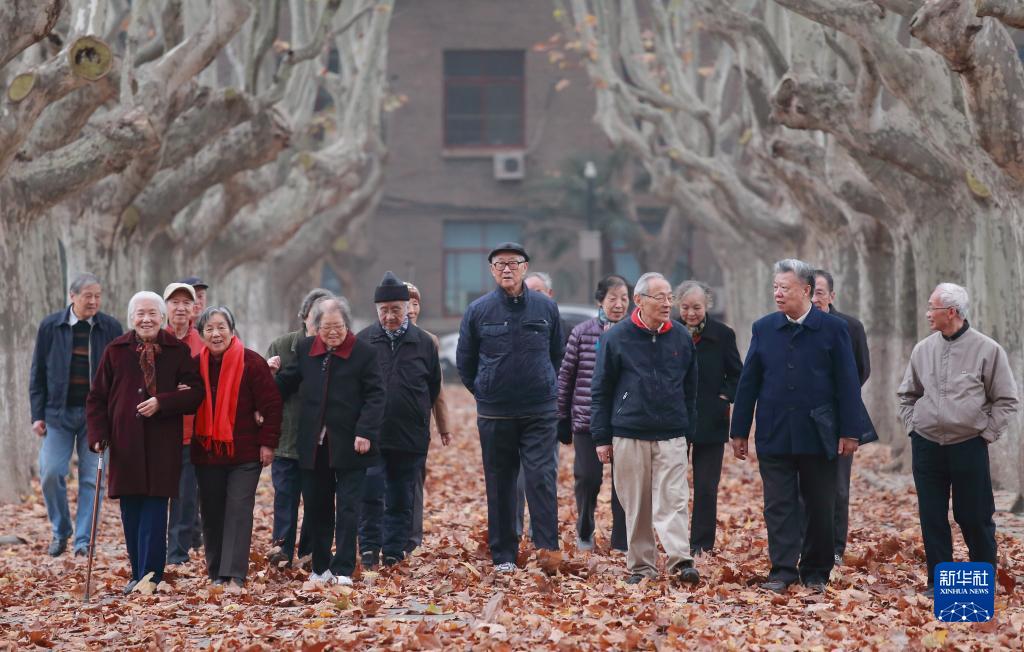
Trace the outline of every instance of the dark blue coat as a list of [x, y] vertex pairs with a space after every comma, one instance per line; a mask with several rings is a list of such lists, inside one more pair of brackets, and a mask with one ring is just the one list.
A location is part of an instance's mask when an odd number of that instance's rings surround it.
[[663, 440], [691, 435], [697, 424], [696, 402], [698, 378], [696, 350], [689, 332], [681, 323], [672, 322], [672, 328], [660, 334], [655, 334], [634, 324], [630, 318], [626, 318], [604, 333], [598, 341], [596, 363], [591, 383], [591, 433], [595, 445], [610, 445], [614, 436], [646, 440]]
[[[72, 352], [72, 330], [68, 321], [71, 308], [70, 304], [62, 311], [54, 313], [44, 318], [39, 327], [30, 372], [30, 392], [31, 418], [33, 422], [40, 420], [60, 422], [67, 400]], [[95, 378], [102, 356], [107, 345], [123, 333], [121, 324], [111, 316], [98, 312], [94, 317], [90, 337], [90, 377]]]
[[492, 292], [481, 297], [469, 305], [462, 319], [456, 357], [458, 372], [463, 383], [475, 396], [479, 415], [497, 417], [521, 417], [556, 413], [556, 373], [562, 357], [564, 344], [557, 304], [547, 296], [528, 290], [516, 297], [510, 297], [499, 287]]
[[789, 455], [801, 454], [835, 456], [839, 437], [860, 438], [864, 431], [863, 412], [858, 374], [846, 321], [812, 307], [802, 326], [790, 325], [784, 313], [778, 312], [765, 316], [752, 325], [752, 337], [737, 390], [731, 427], [731, 437], [748, 438], [756, 409], [756, 446], [758, 455]]

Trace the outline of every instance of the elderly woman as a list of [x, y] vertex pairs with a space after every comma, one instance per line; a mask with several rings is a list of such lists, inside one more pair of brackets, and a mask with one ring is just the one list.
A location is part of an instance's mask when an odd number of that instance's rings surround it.
[[198, 482], [204, 545], [208, 576], [214, 584], [230, 583], [240, 588], [247, 577], [256, 489], [262, 468], [272, 463], [281, 427], [282, 401], [267, 363], [258, 353], [245, 348], [235, 332], [235, 318], [227, 307], [206, 307], [195, 324], [206, 346], [197, 357], [206, 395], [196, 415], [191, 455]]
[[696, 347], [698, 363], [697, 426], [688, 443], [692, 457], [693, 481], [693, 506], [691, 518], [690, 540], [691, 554], [712, 552], [715, 542], [717, 510], [717, 494], [721, 473], [724, 447], [727, 441], [730, 418], [730, 404], [734, 398], [742, 367], [734, 331], [724, 324], [711, 318], [708, 313], [713, 304], [711, 290], [705, 283], [687, 279], [674, 290], [681, 319], [690, 332]]
[[168, 500], [178, 495], [182, 459], [183, 415], [193, 413], [202, 401], [202, 386], [196, 363], [186, 344], [162, 328], [167, 310], [161, 295], [151, 292], [139, 292], [130, 299], [127, 317], [131, 330], [110, 343], [104, 353], [87, 400], [87, 419], [90, 447], [98, 452], [105, 448], [110, 450], [108, 489], [109, 497], [120, 499], [121, 516], [131, 568], [131, 579], [123, 592], [128, 595], [147, 574], [155, 585], [161, 581], [166, 561], [166, 531], [168, 519]]
[[[317, 303], [312, 312], [316, 335], [304, 339], [297, 345], [295, 359], [277, 373], [276, 382], [284, 398], [299, 391], [301, 401], [297, 445], [302, 478], [302, 491], [305, 518], [309, 519], [313, 552], [311, 580], [316, 582], [349, 585], [356, 565], [356, 546], [360, 505], [367, 468], [377, 463], [379, 455], [376, 445], [386, 402], [385, 384], [375, 348], [359, 340], [351, 333], [347, 302], [339, 298], [329, 298]], [[332, 537], [337, 550], [331, 555]]]
[[[594, 546], [595, 510], [603, 479], [603, 466], [597, 456], [595, 446], [590, 435], [591, 382], [595, 365], [598, 339], [607, 330], [623, 319], [628, 314], [630, 290], [626, 279], [617, 275], [610, 275], [600, 281], [594, 295], [599, 307], [598, 317], [581, 323], [574, 328], [570, 334], [558, 376], [557, 406], [559, 419], [560, 440], [568, 444], [570, 431], [575, 450], [574, 466], [575, 492], [577, 508], [577, 547], [581, 550], [592, 550]], [[613, 521], [611, 546], [625, 552], [627, 545], [624, 513], [613, 484], [612, 489], [612, 509]]]

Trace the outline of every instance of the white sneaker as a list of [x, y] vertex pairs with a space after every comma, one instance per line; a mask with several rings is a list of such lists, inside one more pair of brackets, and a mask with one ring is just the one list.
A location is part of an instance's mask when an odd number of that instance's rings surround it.
[[330, 583], [343, 586], [352, 586], [354, 581], [348, 576], [340, 575], [342, 576], [332, 576], [332, 579]]
[[514, 573], [518, 567], [514, 563], [510, 562], [506, 562], [495, 565], [495, 571], [498, 573]]
[[309, 581], [320, 584], [328, 584], [333, 582], [333, 576], [329, 569], [320, 574], [313, 572], [312, 571], [309, 577]]

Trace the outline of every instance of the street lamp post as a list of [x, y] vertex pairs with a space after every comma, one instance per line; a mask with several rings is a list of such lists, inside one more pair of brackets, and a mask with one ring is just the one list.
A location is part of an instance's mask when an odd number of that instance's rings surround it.
[[[584, 167], [583, 173], [586, 183], [586, 190], [585, 215], [588, 231], [593, 239], [594, 226], [593, 222], [595, 185], [597, 174], [596, 166], [593, 161], [587, 161]], [[595, 285], [595, 271], [596, 255], [591, 255], [587, 257], [588, 269], [588, 291], [592, 290]], [[596, 253], [599, 255], [599, 249]]]

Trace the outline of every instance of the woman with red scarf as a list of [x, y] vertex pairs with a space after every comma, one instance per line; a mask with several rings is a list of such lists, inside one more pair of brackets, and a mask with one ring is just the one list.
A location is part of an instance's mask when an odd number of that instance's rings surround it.
[[196, 415], [191, 453], [198, 482], [208, 576], [213, 583], [243, 586], [247, 576], [256, 490], [262, 468], [272, 462], [280, 431], [282, 412], [282, 401], [267, 363], [258, 353], [245, 348], [235, 333], [235, 318], [225, 306], [204, 309], [196, 324], [206, 346], [197, 357], [206, 397]]
[[160, 295], [150, 292], [138, 292], [130, 300], [127, 315], [131, 330], [111, 342], [105, 350], [87, 399], [87, 428], [90, 447], [97, 452], [109, 447], [110, 454], [108, 482], [109, 497], [119, 499], [126, 544], [131, 564], [131, 578], [123, 592], [128, 595], [144, 577], [156, 585], [162, 580], [166, 558], [166, 533], [169, 498], [177, 497], [182, 457], [183, 415], [193, 413], [202, 399], [201, 381], [188, 346], [160, 327], [166, 317], [166, 306]]

